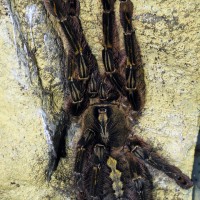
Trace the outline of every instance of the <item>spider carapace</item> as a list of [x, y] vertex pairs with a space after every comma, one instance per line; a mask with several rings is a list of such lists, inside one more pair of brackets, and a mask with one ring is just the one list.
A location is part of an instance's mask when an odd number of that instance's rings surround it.
[[[109, 199], [107, 200], [121, 199], [148, 200], [153, 199], [152, 192], [152, 179], [147, 166], [150, 165], [157, 169], [162, 171], [171, 178], [175, 180], [178, 185], [185, 189], [189, 188], [193, 185], [191, 180], [176, 167], [170, 164], [163, 158], [156, 153], [154, 149], [131, 131], [129, 119], [136, 121], [144, 105], [145, 93], [145, 86], [142, 65], [139, 48], [132, 23], [133, 7], [133, 3], [129, 0], [120, 0], [120, 21], [124, 34], [124, 42], [125, 50], [119, 50], [119, 42], [118, 33], [115, 16], [115, 0], [101, 0], [102, 6], [103, 42], [102, 59], [104, 66], [104, 74], [99, 73], [97, 62], [85, 38], [79, 17], [80, 5], [78, 0], [44, 0], [45, 6], [50, 13], [57, 18], [68, 41], [69, 45], [67, 71], [68, 86], [70, 93], [69, 97], [66, 101], [66, 112], [73, 116], [82, 117], [82, 135], [77, 144], [74, 171], [74, 176], [77, 199]], [[57, 166], [50, 163], [48, 176], [49, 178]], [[60, 157], [57, 155], [58, 162]]]

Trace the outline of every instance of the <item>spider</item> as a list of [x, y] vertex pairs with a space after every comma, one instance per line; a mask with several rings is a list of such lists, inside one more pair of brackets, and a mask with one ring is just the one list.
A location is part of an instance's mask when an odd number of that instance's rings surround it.
[[[163, 158], [156, 153], [155, 149], [148, 144], [139, 137], [132, 133], [130, 119], [135, 122], [139, 116], [144, 104], [145, 90], [145, 86], [141, 61], [139, 54], [139, 48], [132, 23], [133, 7], [133, 3], [129, 0], [120, 0], [120, 20], [124, 33], [124, 41], [125, 51], [120, 51], [119, 48], [118, 36], [115, 19], [115, 0], [101, 0], [103, 11], [102, 17], [103, 27], [103, 36], [104, 40], [102, 53], [102, 57], [105, 73], [101, 74], [98, 69], [97, 62], [85, 38], [79, 17], [80, 5], [78, 0], [44, 0], [45, 6], [49, 13], [57, 18], [67, 39], [69, 44], [67, 72], [67, 77], [70, 96], [66, 103], [66, 112], [75, 117], [81, 117], [82, 121], [82, 134], [77, 144], [74, 168], [74, 178], [75, 182], [77, 199], [129, 199], [148, 200], [153, 199], [152, 192], [152, 178], [146, 164], [150, 165], [155, 168], [162, 171], [176, 182], [181, 188], [188, 189], [193, 185], [192, 181], [176, 167], [170, 164]], [[62, 146], [65, 140], [61, 136], [57, 142], [59, 144], [55, 152], [56, 156], [51, 159], [47, 174], [49, 181], [52, 174], [56, 169], [60, 158], [66, 155]], [[60, 130], [67, 131], [62, 126]], [[127, 117], [127, 112], [131, 113]]]

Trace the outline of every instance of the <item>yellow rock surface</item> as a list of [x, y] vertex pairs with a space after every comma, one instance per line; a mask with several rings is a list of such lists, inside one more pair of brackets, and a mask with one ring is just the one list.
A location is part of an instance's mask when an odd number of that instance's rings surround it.
[[[73, 199], [73, 191], [69, 189], [72, 184], [72, 177], [70, 173], [72, 168], [74, 153], [73, 143], [69, 137], [69, 154], [67, 159], [62, 160], [51, 182], [47, 185], [44, 176], [48, 158], [48, 147], [45, 134], [45, 116], [49, 116], [49, 121], [53, 124], [55, 115], [59, 114], [62, 107], [64, 94], [62, 86], [62, 68], [65, 64], [65, 55], [62, 43], [54, 28], [58, 28], [58, 23], [52, 18], [48, 19], [42, 2], [37, 0], [31, 1], [14, 0], [10, 2], [13, 15], [9, 16], [8, 1], [0, 1], [0, 104], [0, 200], [24, 200], [28, 199], [41, 200], [50, 199], [54, 200]], [[143, 58], [146, 86], [146, 104], [139, 124], [134, 128], [135, 132], [156, 147], [162, 155], [188, 175], [191, 176], [193, 164], [193, 154], [198, 130], [200, 78], [199, 68], [200, 64], [200, 36], [199, 32], [200, 26], [200, 2], [196, 0], [154, 0], [150, 1], [140, 0], [134, 0], [134, 23]], [[102, 43], [101, 14], [101, 2], [94, 0], [81, 1], [81, 19], [86, 37], [98, 61], [99, 67], [103, 71], [101, 56]], [[151, 169], [151, 172], [154, 176], [154, 195], [156, 200], [192, 200], [192, 190], [183, 190], [179, 187], [169, 178], [157, 170]], [[121, 48], [123, 48], [123, 33], [120, 27], [119, 31], [121, 38]], [[75, 125], [71, 129], [72, 136], [77, 129]], [[116, 11], [120, 5], [117, 0]]]

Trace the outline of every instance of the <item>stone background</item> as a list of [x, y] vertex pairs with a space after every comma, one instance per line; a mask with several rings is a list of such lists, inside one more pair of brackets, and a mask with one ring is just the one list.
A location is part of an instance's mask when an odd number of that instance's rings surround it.
[[[72, 137], [79, 128], [76, 124], [72, 124], [67, 142], [69, 151], [66, 159], [62, 160], [52, 180], [49, 184], [45, 181], [44, 174], [48, 159], [48, 152], [49, 148], [47, 143], [50, 132], [54, 133], [61, 115], [61, 111], [65, 94], [65, 88], [63, 84], [63, 71], [65, 64], [67, 45], [62, 46], [62, 42], [59, 36], [62, 36], [57, 21], [47, 15], [41, 0], [0, 0], [0, 175], [0, 200], [23, 200], [27, 199], [42, 200], [54, 200], [73, 199], [72, 180], [71, 171], [74, 155]], [[138, 125], [134, 128], [135, 132], [156, 147], [162, 155], [188, 175], [191, 176], [193, 164], [193, 156], [198, 130], [200, 77], [199, 69], [200, 61], [200, 0], [134, 0], [134, 23], [143, 58], [147, 93], [144, 111]], [[94, 0], [83, 0], [81, 4], [81, 18], [86, 37], [98, 61], [100, 68], [102, 69], [101, 53], [102, 45], [101, 14], [101, 2]], [[183, 190], [170, 179], [157, 170], [151, 169], [154, 179], [154, 195], [156, 200], [192, 200], [192, 190]], [[117, 2], [116, 9], [117, 11], [119, 2]], [[121, 37], [123, 32], [119, 29]]]

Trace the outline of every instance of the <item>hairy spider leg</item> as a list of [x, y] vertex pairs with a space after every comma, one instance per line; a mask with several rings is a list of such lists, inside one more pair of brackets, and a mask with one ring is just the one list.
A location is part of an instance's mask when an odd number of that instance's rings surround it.
[[90, 160], [90, 165], [85, 172], [85, 174], [86, 180], [85, 178], [86, 191], [88, 199], [100, 199], [115, 200], [116, 198], [114, 191], [112, 187], [113, 182], [109, 176], [111, 170], [108, 166], [106, 162], [108, 158], [107, 151], [105, 147], [104, 147], [100, 144], [96, 144], [94, 148], [94, 153]]
[[[97, 97], [98, 93], [98, 89], [101, 81], [101, 77], [99, 73], [97, 62], [85, 38], [81, 24], [80, 20], [77, 15], [72, 17], [68, 17], [65, 21], [59, 23], [66, 23], [65, 32], [66, 30], [66, 35], [70, 44], [71, 44], [72, 50], [74, 54], [73, 58], [75, 58], [75, 63], [77, 63], [77, 67], [67, 66], [72, 70], [71, 76], [68, 76], [69, 85], [75, 86], [77, 87], [70, 87], [71, 95], [78, 92], [80, 98], [73, 100], [73, 105], [71, 104], [71, 109], [73, 116], [80, 115], [86, 109], [89, 101], [89, 97], [93, 98]], [[79, 5], [79, 1], [75, 0], [71, 0], [67, 2], [68, 4], [68, 8], [72, 14], [73, 12], [73, 8], [69, 9], [70, 6], [79, 11], [76, 6]], [[78, 67], [78, 78], [75, 71], [75, 70]], [[70, 56], [68, 62], [70, 65]], [[69, 28], [67, 26], [69, 22]], [[78, 84], [79, 86], [80, 89], [78, 89]], [[70, 34], [67, 33], [70, 32]]]
[[89, 101], [89, 99], [86, 93], [84, 84], [80, 84], [80, 80], [76, 79], [74, 73], [76, 72], [73, 70], [77, 68], [77, 64], [75, 60], [75, 55], [69, 51], [68, 54], [68, 61], [67, 76], [68, 84], [71, 96], [72, 103], [71, 101], [68, 106], [68, 110], [71, 114], [75, 116], [79, 115], [87, 108]]
[[106, 161], [105, 155], [106, 149], [104, 145], [102, 144], [97, 143], [94, 147], [93, 150], [93, 155], [91, 161], [92, 164], [91, 165], [86, 172], [87, 179], [86, 180], [86, 189], [90, 197], [103, 197], [103, 192], [104, 178], [105, 178], [103, 175], [103, 165], [105, 165], [105, 159]]
[[117, 151], [116, 149], [111, 152], [111, 156], [115, 159], [117, 160], [117, 168], [121, 173], [121, 180], [123, 184], [123, 192], [122, 199], [126, 199], [133, 200], [137, 199], [138, 200], [152, 200], [152, 191], [151, 193], [152, 187], [152, 178], [147, 168], [137, 157], [133, 156], [129, 150], [124, 148], [123, 149], [119, 148]]
[[122, 93], [123, 95], [127, 95], [125, 94], [124, 83], [124, 78], [118, 72], [118, 63], [116, 63], [116, 59], [114, 56], [114, 46], [115, 48], [114, 41], [114, 34], [115, 18], [114, 5], [115, 1], [113, 0], [102, 0], [103, 8], [103, 16], [102, 14], [103, 22], [103, 28], [104, 44], [104, 48], [102, 51], [102, 55], [105, 71], [106, 75], [107, 75], [114, 86], [116, 86], [120, 93]]
[[83, 194], [85, 190], [84, 183], [84, 172], [85, 172], [84, 168], [88, 166], [89, 157], [93, 148], [95, 141], [95, 132], [90, 129], [86, 129], [83, 133], [77, 145], [76, 155], [74, 168], [75, 178], [75, 182], [78, 189], [78, 193], [82, 193]]
[[53, 15], [55, 17], [59, 17], [57, 11], [58, 7], [60, 7], [61, 6], [62, 8], [61, 3], [62, 5], [62, 0], [58, 0], [56, 3], [54, 0], [43, 0], [44, 2], [44, 4], [49, 13]]
[[[73, 23], [70, 22], [74, 21], [69, 18], [67, 18], [71, 20], [65, 20], [64, 22], [60, 22], [61, 26], [62, 27], [70, 45], [72, 49], [70, 51], [69, 49], [68, 62], [68, 81], [69, 89], [71, 94], [72, 102], [70, 105], [70, 109], [69, 109], [72, 115], [76, 116], [81, 114], [87, 107], [89, 100], [87, 94], [87, 87], [89, 75], [88, 69], [88, 65], [86, 62], [86, 56], [80, 51], [81, 47], [80, 46], [80, 42], [78, 42], [78, 38], [76, 33], [71, 29], [71, 27]], [[77, 75], [76, 70], [78, 67], [78, 78]]]
[[132, 26], [133, 7], [133, 3], [129, 0], [123, 1], [125, 0], [120, 0], [120, 21], [124, 31], [124, 42], [127, 60], [126, 65], [126, 86], [125, 88], [127, 97], [132, 106], [133, 110], [137, 111], [141, 109], [141, 98], [139, 92], [138, 93], [137, 74], [138, 67], [136, 64], [136, 48], [135, 43], [136, 45], [135, 36], [135, 31]]
[[72, 51], [75, 55], [75, 59], [77, 63], [78, 67], [78, 80], [85, 82], [83, 81], [89, 79], [90, 71], [88, 60], [89, 59], [87, 53], [90, 49], [83, 34], [83, 31], [79, 17], [80, 4], [78, 0], [68, 0], [65, 4], [66, 11], [67, 15], [64, 19], [60, 20], [60, 23], [63, 30], [65, 34], [72, 49]]
[[189, 177], [182, 173], [182, 171], [176, 167], [168, 163], [168, 161], [156, 153], [154, 149], [140, 138], [139, 137], [134, 135], [135, 136], [130, 137], [128, 143], [128, 145], [131, 151], [133, 156], [135, 156], [146, 163], [163, 172], [168, 176], [176, 181], [177, 184], [181, 187], [185, 189], [187, 189], [193, 186], [193, 184]]
[[[107, 187], [107, 191], [111, 189], [108, 186], [110, 181], [108, 177], [109, 171], [110, 173], [109, 168], [105, 165], [106, 161], [105, 154], [106, 149], [104, 145], [97, 143], [97, 141], [95, 137], [95, 133], [91, 130], [87, 129], [81, 138], [78, 143], [77, 152], [75, 162], [75, 166], [74, 170], [75, 174], [75, 182], [78, 189], [78, 195], [76, 196], [85, 196], [85, 199], [89, 199], [101, 197], [103, 198], [104, 194], [103, 192], [105, 187]], [[113, 191], [109, 191], [109, 195], [113, 194]]]
[[93, 148], [96, 142], [96, 134], [92, 129], [88, 128], [83, 132], [83, 133], [77, 145], [77, 153], [75, 162], [75, 166], [74, 171], [77, 173], [82, 173], [83, 171], [83, 164], [84, 166], [83, 158], [81, 158], [85, 156], [83, 156], [81, 156], [85, 154], [86, 150], [87, 149], [92, 146], [92, 148]]
[[142, 104], [140, 94], [138, 90], [136, 79], [141, 77], [137, 75], [138, 66], [136, 64], [136, 54], [135, 50], [136, 48], [135, 33], [132, 27], [132, 18], [133, 6], [132, 2], [128, 0], [124, 1], [120, 1], [120, 19], [122, 26], [124, 30], [124, 40], [126, 56], [126, 68], [124, 77], [120, 73], [119, 62], [115, 56], [120, 54], [118, 51], [118, 54], [113, 51], [117, 49], [115, 41], [114, 43], [114, 38], [116, 34], [116, 28], [114, 6], [115, 0], [102, 0], [103, 8], [103, 28], [104, 44], [104, 48], [102, 51], [102, 56], [105, 70], [106, 74], [109, 78], [113, 85], [115, 85], [120, 93], [124, 96], [128, 98], [128, 100], [131, 104], [133, 110], [138, 111], [142, 108]]
[[52, 15], [60, 20], [64, 19], [68, 16], [75, 16], [75, 15], [79, 16], [80, 12], [80, 5], [78, 0], [69, 0], [65, 1], [61, 0], [43, 0], [46, 8], [51, 15], [52, 13]]
[[78, 189], [78, 196], [82, 196], [80, 197], [85, 196], [90, 199], [90, 198], [105, 197], [109, 198], [114, 199], [114, 192], [112, 188], [112, 180], [109, 178], [110, 170], [106, 163], [108, 153], [104, 145], [99, 143], [98, 142], [95, 132], [90, 129], [85, 129], [84, 133], [78, 143], [74, 169], [75, 175], [75, 182]]
[[72, 101], [70, 105], [69, 104], [69, 109], [72, 115], [77, 116], [81, 114], [87, 107], [89, 101], [89, 97], [93, 98], [97, 96], [100, 82], [100, 76], [96, 60], [92, 53], [90, 48], [85, 38], [79, 17], [80, 8], [80, 4], [78, 0], [69, 0], [65, 2], [61, 0], [57, 1], [53, 0], [45, 0], [46, 7], [50, 13], [57, 17], [64, 33], [69, 43], [70, 47], [68, 59], [68, 73], [70, 70], [70, 74], [68, 74], [68, 78], [69, 88], [71, 95]]

